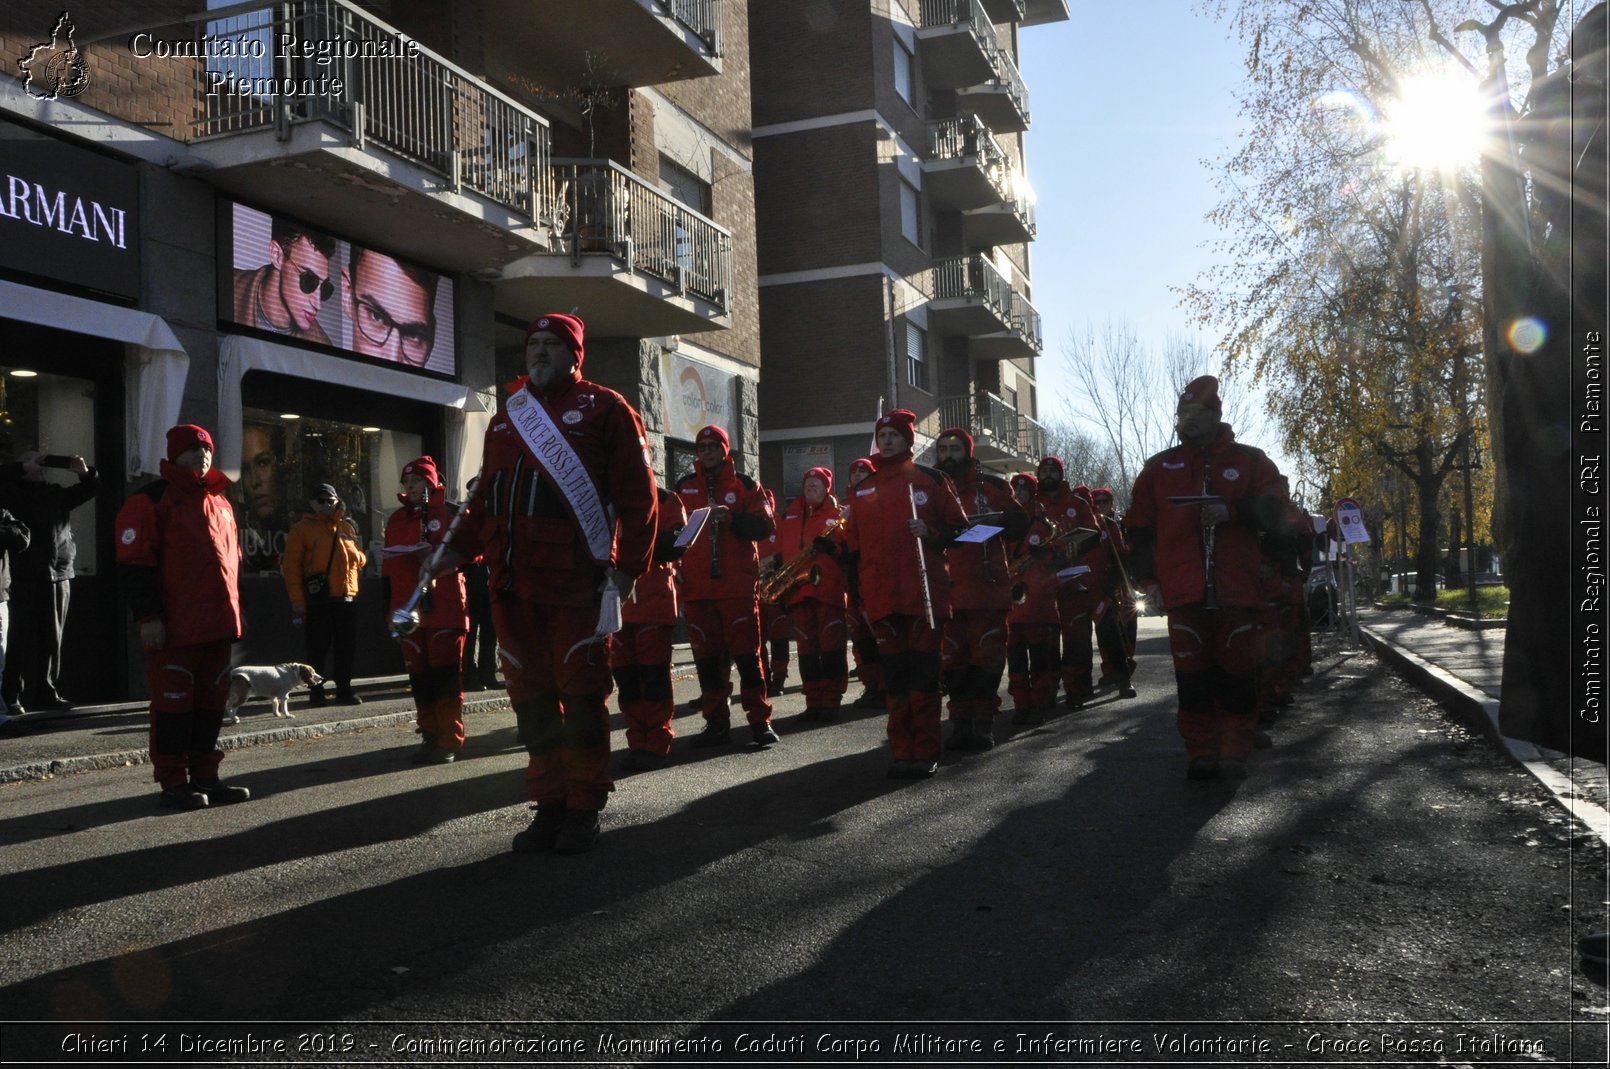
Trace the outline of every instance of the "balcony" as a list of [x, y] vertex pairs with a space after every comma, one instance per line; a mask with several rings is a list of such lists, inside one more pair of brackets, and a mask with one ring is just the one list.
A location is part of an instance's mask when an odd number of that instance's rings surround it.
[[1006, 318], [1006, 330], [969, 337], [969, 349], [974, 356], [994, 359], [1017, 359], [1040, 356], [1043, 351], [1043, 335], [1040, 315], [1034, 307], [1020, 292], [1013, 291]]
[[967, 428], [975, 440], [975, 456], [982, 465], [1000, 468], [1036, 463], [1044, 456], [1045, 434], [1041, 425], [988, 391], [941, 398], [938, 407], [918, 430], [933, 438], [943, 429], [958, 426]]
[[612, 85], [642, 87], [721, 74], [722, 18], [726, 0], [545, 0], [537, 6], [526, 0], [483, 0], [484, 51], [489, 66], [523, 73], [550, 85], [578, 84], [588, 76], [588, 57]]
[[497, 311], [527, 320], [554, 308], [579, 307], [590, 332], [601, 336], [646, 337], [700, 332], [731, 326], [732, 240], [730, 232], [609, 160], [560, 160], [551, 170], [553, 252], [530, 255], [484, 277], [495, 283]]
[[960, 110], [971, 112], [992, 129], [999, 132], [1022, 132], [1028, 128], [1030, 119], [1027, 87], [1010, 52], [997, 46], [990, 54], [991, 73], [988, 77], [957, 91], [957, 105]]
[[998, 206], [1009, 194], [1011, 186], [1010, 157], [984, 124], [971, 116], [928, 122], [928, 152], [923, 164], [924, 187], [932, 207], [945, 212]]
[[[508, 261], [541, 246], [543, 235], [534, 224], [547, 213], [542, 198], [550, 142], [548, 121], [423, 46], [405, 56], [373, 52], [395, 44], [397, 31], [345, 0], [293, 0], [277, 4], [243, 4], [206, 14], [206, 32], [214, 39], [261, 43], [262, 56], [165, 60], [173, 77], [199, 87], [193, 121], [185, 136], [209, 181], [241, 198], [341, 233], [368, 235], [391, 251], [446, 270], [473, 270]], [[370, 51], [369, 58], [314, 59], [283, 55], [277, 43], [284, 33], [304, 42], [342, 41]], [[197, 26], [170, 27], [157, 35], [196, 34]]]
[[1000, 195], [994, 203], [980, 208], [962, 211], [963, 239], [972, 247], [988, 247], [1031, 242], [1036, 238], [1037, 228], [1033, 196], [1018, 172], [1013, 171], [1006, 182], [1009, 191]]
[[921, 23], [916, 34], [922, 59], [924, 79], [931, 89], [958, 89], [982, 83], [996, 76], [992, 54], [1000, 49], [997, 32], [978, 0], [921, 0]]
[[1027, 0], [980, 0], [980, 4], [992, 22], [998, 24], [1021, 22], [1027, 15]]
[[1068, 20], [1070, 16], [1068, 0], [1024, 0], [1024, 14], [1021, 21], [1024, 26], [1049, 24]]
[[969, 350], [976, 356], [992, 359], [1017, 359], [1039, 355], [1043, 348], [1040, 316], [1029, 301], [1014, 289], [1010, 280], [983, 254], [937, 260], [933, 267], [933, 294], [928, 305], [929, 321], [938, 333], [969, 338]]

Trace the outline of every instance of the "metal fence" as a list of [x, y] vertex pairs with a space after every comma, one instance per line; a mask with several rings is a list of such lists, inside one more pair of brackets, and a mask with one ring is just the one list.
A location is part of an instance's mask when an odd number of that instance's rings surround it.
[[[327, 122], [349, 133], [360, 148], [371, 142], [449, 179], [455, 188], [466, 187], [536, 220], [546, 214], [542, 198], [551, 138], [548, 121], [415, 41], [402, 48], [398, 32], [345, 0], [293, 0], [287, 3], [220, 8], [206, 23], [208, 36], [242, 43], [230, 56], [199, 59], [198, 108], [192, 139], [210, 138], [273, 126], [284, 140], [295, 123]], [[277, 46], [282, 33], [308, 46], [307, 55]], [[319, 44], [341, 42], [340, 54], [320, 54]]]
[[988, 15], [975, 0], [922, 0], [920, 12], [921, 28], [928, 28], [968, 24], [986, 52], [991, 52], [1000, 49], [999, 36]]
[[930, 121], [927, 125], [929, 148], [928, 160], [962, 159], [971, 156], [978, 156], [980, 168], [988, 171], [991, 181], [1006, 196], [1006, 182], [1010, 174], [1010, 157], [987, 126], [974, 115], [956, 117]]
[[969, 298], [980, 299], [997, 314], [1003, 323], [1009, 322], [1014, 294], [1011, 284], [985, 256], [976, 254], [967, 256], [938, 259], [933, 264], [933, 299]]
[[689, 29], [704, 42], [712, 55], [720, 55], [723, 4], [721, 0], [656, 0], [656, 5], [664, 12]]
[[925, 421], [922, 431], [932, 437], [945, 428], [959, 426], [967, 428], [976, 439], [1027, 460], [1038, 461], [1044, 454], [1045, 436], [1043, 427], [1034, 419], [1020, 412], [991, 392], [982, 390], [972, 394], [950, 396], [940, 399], [937, 410]]
[[1040, 315], [1028, 299], [1019, 292], [1014, 291], [1008, 320], [1012, 329], [1022, 335], [1027, 342], [1038, 352], [1043, 352], [1043, 337]]
[[728, 310], [732, 275], [732, 242], [731, 233], [610, 160], [556, 162], [552, 170], [556, 210], [553, 227], [577, 256], [586, 253], [606, 253], [630, 269], [647, 274]]

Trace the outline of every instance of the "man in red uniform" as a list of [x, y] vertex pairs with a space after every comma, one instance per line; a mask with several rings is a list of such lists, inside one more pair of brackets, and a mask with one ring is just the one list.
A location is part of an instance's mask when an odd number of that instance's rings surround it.
[[1104, 486], [1092, 489], [1091, 496], [1106, 539], [1102, 545], [1112, 565], [1109, 575], [1108, 590], [1112, 603], [1119, 611], [1105, 613], [1097, 625], [1097, 642], [1101, 657], [1101, 673], [1097, 687], [1117, 682], [1122, 698], [1135, 697], [1131, 681], [1136, 666], [1133, 657], [1138, 634], [1138, 607], [1125, 601], [1124, 580], [1128, 573], [1131, 550], [1119, 519], [1114, 513], [1114, 495], [1110, 488]]
[[636, 583], [632, 596], [622, 605], [622, 628], [611, 641], [610, 657], [625, 727], [628, 750], [621, 763], [621, 771], [648, 771], [664, 766], [675, 736], [672, 667], [672, 644], [678, 621], [676, 582], [678, 562], [686, 550], [675, 545], [688, 517], [677, 495], [658, 488], [658, 530], [655, 541], [652, 568]]
[[[778, 568], [804, 558], [817, 569], [818, 581], [805, 580], [783, 595], [799, 654], [799, 667], [806, 707], [800, 718], [803, 722], [831, 720], [840, 706], [848, 683], [848, 662], [846, 654], [846, 584], [843, 569], [834, 556], [841, 526], [840, 505], [831, 493], [833, 477], [830, 469], [818, 467], [810, 469], [802, 479], [802, 494], [791, 503], [777, 527]], [[817, 539], [827, 539], [834, 544], [818, 546]]]
[[974, 456], [975, 443], [970, 433], [960, 427], [943, 430], [936, 441], [936, 466], [951, 479], [963, 510], [970, 523], [1004, 528], [1001, 533], [983, 542], [959, 542], [946, 549], [952, 616], [945, 626], [942, 644], [943, 676], [953, 728], [944, 748], [957, 751], [982, 751], [994, 747], [993, 721], [1000, 708], [999, 689], [1006, 665], [1006, 617], [1011, 605], [1011, 579], [1005, 544], [1021, 540], [1028, 528], [1028, 514], [1013, 497], [1007, 481], [980, 470]]
[[764, 541], [774, 530], [774, 516], [760, 485], [736, 471], [725, 429], [709, 425], [699, 431], [694, 442], [698, 460], [695, 470], [677, 483], [676, 492], [688, 511], [707, 506], [712, 509], [707, 527], [684, 557], [682, 567], [683, 610], [701, 690], [701, 708], [707, 726], [692, 742], [701, 748], [730, 742], [730, 669], [735, 662], [739, 672], [741, 701], [756, 745], [764, 747], [780, 741], [770, 722], [771, 710], [759, 656], [761, 633], [756, 589], [759, 575], [756, 543]]
[[[462, 571], [437, 574], [416, 607], [420, 624], [408, 634], [397, 634], [416, 707], [416, 730], [423, 741], [411, 758], [413, 764], [451, 764], [462, 749], [465, 740], [461, 667], [468, 624], [465, 579]], [[402, 506], [387, 521], [382, 575], [390, 581], [390, 608], [394, 612], [405, 607], [418, 585], [421, 567], [426, 567], [451, 528], [457, 509], [447, 502], [434, 458], [422, 455], [402, 468]]]
[[1148, 587], [1148, 597], [1160, 597], [1167, 614], [1179, 701], [1178, 724], [1188, 752], [1187, 777], [1194, 779], [1245, 779], [1255, 726], [1257, 671], [1262, 652], [1259, 620], [1262, 607], [1260, 533], [1277, 529], [1286, 502], [1277, 468], [1262, 451], [1236, 442], [1231, 428], [1222, 421], [1217, 378], [1204, 375], [1192, 381], [1179, 396], [1176, 428], [1182, 443], [1150, 458], [1137, 478], [1126, 522], [1134, 552], [1134, 578]]
[[1007, 615], [1008, 690], [1014, 702], [1013, 724], [1035, 724], [1054, 706], [1058, 680], [1058, 653], [1059, 619], [1057, 605], [1058, 563], [1054, 553], [1054, 529], [1035, 506], [1038, 483], [1036, 476], [1025, 472], [1013, 475], [1011, 482], [1015, 498], [1026, 510], [1033, 510], [1027, 533], [1013, 552], [1013, 604]]
[[[876, 642], [864, 613], [860, 595], [858, 575], [853, 565], [846, 568], [847, 600], [847, 632], [851, 651], [863, 690], [853, 703], [853, 707], [859, 709], [883, 709], [886, 705], [881, 664], [878, 658]], [[851, 462], [848, 475], [848, 486], [852, 492], [876, 471], [872, 458], [862, 457]]]
[[221, 783], [218, 772], [223, 756], [217, 744], [229, 691], [230, 645], [242, 636], [242, 621], [237, 582], [241, 556], [233, 509], [228, 497], [229, 479], [212, 467], [213, 441], [207, 430], [195, 425], [178, 425], [167, 431], [167, 459], [160, 464], [162, 478], [129, 496], [117, 516], [119, 577], [137, 622], [151, 697], [149, 712], [149, 754], [163, 805], [175, 809], [194, 809], [249, 800], [249, 789]]
[[482, 473], [448, 564], [480, 554], [488, 561], [503, 673], [528, 755], [527, 791], [537, 808], [531, 826], [514, 838], [514, 851], [579, 853], [590, 849], [600, 834], [599, 815], [611, 790], [607, 699], [612, 683], [600, 601], [629, 598], [635, 582], [649, 567], [657, 521], [656, 489], [639, 414], [617, 393], [582, 378], [584, 324], [572, 315], [550, 314], [532, 322], [524, 345], [527, 370], [486, 432]]
[[1038, 468], [1039, 489], [1036, 502], [1041, 512], [1056, 529], [1058, 550], [1063, 568], [1086, 566], [1092, 573], [1063, 581], [1057, 589], [1062, 645], [1061, 675], [1068, 709], [1079, 708], [1095, 694], [1092, 681], [1093, 651], [1093, 615], [1101, 599], [1098, 571], [1101, 565], [1093, 550], [1104, 548], [1072, 533], [1099, 529], [1090, 500], [1067, 485], [1062, 460], [1050, 455], [1042, 459]]
[[874, 633], [884, 674], [892, 763], [888, 771], [889, 778], [924, 778], [934, 776], [941, 753], [940, 629], [949, 617], [949, 577], [941, 547], [968, 525], [948, 479], [941, 472], [913, 463], [916, 414], [900, 408], [880, 416], [874, 432], [878, 451], [875, 474], [852, 492], [845, 536], [847, 551], [858, 564], [860, 589], [865, 613]]

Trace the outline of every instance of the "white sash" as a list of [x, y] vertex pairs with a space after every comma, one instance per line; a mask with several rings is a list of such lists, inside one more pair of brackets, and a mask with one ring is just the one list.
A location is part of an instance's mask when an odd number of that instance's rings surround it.
[[614, 527], [613, 518], [601, 500], [592, 478], [582, 461], [542, 404], [523, 389], [509, 399], [505, 413], [535, 459], [550, 478], [582, 530], [590, 553], [598, 564], [611, 565]]

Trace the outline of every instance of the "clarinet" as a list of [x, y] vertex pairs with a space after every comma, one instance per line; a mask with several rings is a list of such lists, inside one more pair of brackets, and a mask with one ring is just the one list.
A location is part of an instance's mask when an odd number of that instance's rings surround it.
[[[1205, 574], [1203, 609], [1215, 610], [1217, 606], [1214, 558], [1216, 525], [1202, 525], [1202, 540]], [[1211, 494], [1211, 467], [1204, 470], [1204, 478], [1202, 494], [1206, 496]]]
[[[710, 579], [717, 580], [722, 579], [722, 570], [719, 550], [721, 529], [719, 518], [713, 516], [709, 522], [711, 545], [711, 560]], [[715, 501], [712, 487], [710, 502], [713, 509], [719, 507]]]

